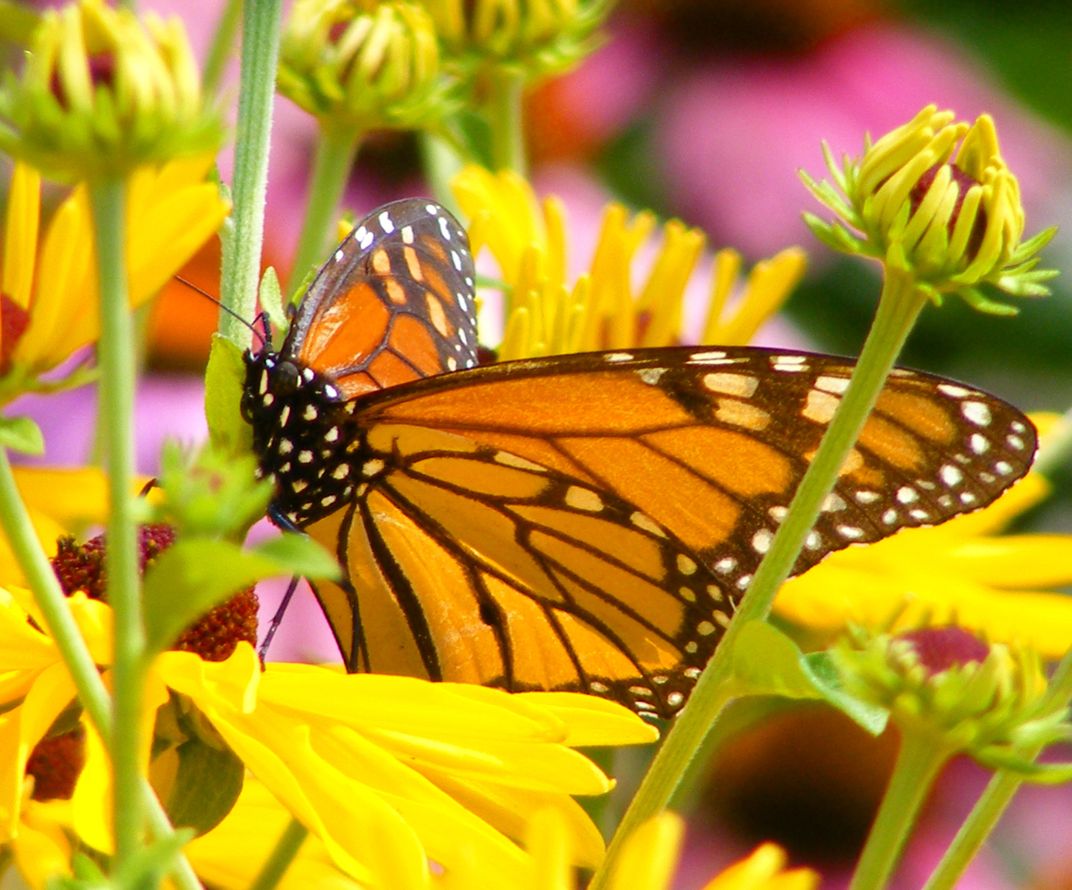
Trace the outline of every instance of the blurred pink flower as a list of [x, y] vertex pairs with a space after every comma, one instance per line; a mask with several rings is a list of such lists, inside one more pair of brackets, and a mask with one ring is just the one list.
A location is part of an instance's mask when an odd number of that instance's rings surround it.
[[793, 243], [813, 243], [800, 219], [802, 209], [814, 209], [796, 175], [800, 167], [821, 176], [824, 168], [819, 140], [827, 140], [836, 155], [861, 152], [865, 131], [876, 137], [905, 121], [930, 101], [953, 110], [965, 120], [987, 111], [997, 120], [1003, 152], [1020, 180], [1028, 213], [1038, 226], [1058, 222], [1072, 164], [1069, 142], [1002, 92], [985, 71], [958, 48], [934, 35], [899, 24], [878, 22], [843, 34], [800, 56], [745, 56], [723, 59], [699, 69], [668, 90], [655, 122], [672, 206], [694, 224], [706, 228], [718, 242], [733, 245], [754, 258]]

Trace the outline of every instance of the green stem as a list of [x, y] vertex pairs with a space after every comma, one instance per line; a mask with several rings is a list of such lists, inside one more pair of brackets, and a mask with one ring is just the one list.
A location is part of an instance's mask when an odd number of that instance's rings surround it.
[[94, 661], [87, 648], [51, 565], [34, 532], [32, 521], [18, 490], [6, 449], [0, 449], [0, 526], [33, 594], [48, 631], [69, 671], [80, 701], [103, 738], [108, 739], [111, 733], [111, 703]]
[[524, 139], [523, 112], [524, 77], [518, 74], [497, 70], [489, 79], [489, 99], [485, 107], [491, 132], [491, 158], [493, 170], [511, 170], [524, 175], [527, 167]]
[[243, 4], [243, 32], [241, 67], [235, 139], [235, 161], [232, 192], [234, 229], [225, 243], [221, 275], [221, 303], [238, 317], [233, 316], [222, 308], [219, 317], [219, 333], [243, 349], [251, 344], [251, 332], [239, 319], [252, 319], [255, 315], [263, 237], [263, 213], [265, 203], [269, 146], [272, 121], [272, 104], [279, 47], [281, 0], [251, 0]]
[[229, 0], [218, 20], [211, 44], [204, 63], [200, 87], [205, 95], [213, 95], [218, 90], [226, 64], [231, 54], [242, 12], [243, 0]]
[[308, 835], [308, 831], [300, 822], [292, 819], [277, 841], [272, 853], [250, 886], [250, 890], [271, 890], [276, 887], [290, 865]]
[[432, 194], [436, 200], [457, 216], [461, 214], [450, 188], [450, 183], [456, 173], [461, 169], [465, 162], [454, 146], [439, 134], [423, 130], [418, 136], [424, 174]]
[[604, 889], [624, 839], [643, 822], [666, 807], [725, 705], [736, 695], [732, 687], [733, 650], [740, 631], [749, 621], [766, 619], [778, 590], [790, 573], [798, 555], [845, 460], [860, 433], [905, 340], [925, 302], [908, 274], [889, 268], [875, 318], [846, 391], [815, 456], [798, 487], [786, 517], [779, 528], [725, 636], [698, 681], [685, 708], [673, 724], [613, 838], [604, 861], [590, 885], [590, 890]]
[[933, 737], [912, 732], [902, 736], [901, 746], [890, 781], [854, 874], [849, 890], [879, 890], [887, 885], [922, 806], [938, 773], [948, 759], [948, 752]]
[[124, 251], [125, 231], [125, 181], [116, 177], [91, 184], [90, 193], [99, 268], [101, 314], [100, 367], [100, 413], [107, 440], [106, 463], [108, 474], [109, 512], [105, 558], [108, 600], [114, 619], [113, 690], [113, 719], [111, 753], [114, 776], [114, 821], [117, 873], [143, 846], [144, 812], [139, 766], [143, 672], [144, 628], [140, 598], [138, 543], [134, 512], [134, 438], [133, 415], [136, 366], [132, 320], [128, 297]]
[[329, 242], [335, 243], [333, 235], [338, 205], [349, 177], [360, 140], [360, 133], [354, 128], [321, 126], [309, 188], [305, 214], [295, 258], [286, 289], [291, 297], [309, 272], [324, 261]]
[[[922, 890], [952, 890], [969, 864], [981, 848], [1023, 782], [1023, 777], [1006, 771], [1002, 771], [995, 774], [964, 822], [939, 863]], [[1065, 656], [1052, 677], [1047, 698], [1048, 703], [1066, 705], [1072, 696], [1072, 650]], [[1026, 759], [1031, 759], [1040, 754], [1043, 746], [1039, 745], [1026, 752]]]

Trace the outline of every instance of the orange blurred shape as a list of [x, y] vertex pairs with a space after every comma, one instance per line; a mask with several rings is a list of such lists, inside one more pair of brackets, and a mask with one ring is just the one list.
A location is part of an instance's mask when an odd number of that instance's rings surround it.
[[[220, 245], [218, 238], [211, 238], [165, 286], [154, 303], [150, 315], [148, 333], [148, 363], [151, 368], [159, 370], [202, 370], [207, 359], [211, 335], [216, 330], [219, 309]], [[184, 279], [210, 296], [205, 296], [180, 279]]]

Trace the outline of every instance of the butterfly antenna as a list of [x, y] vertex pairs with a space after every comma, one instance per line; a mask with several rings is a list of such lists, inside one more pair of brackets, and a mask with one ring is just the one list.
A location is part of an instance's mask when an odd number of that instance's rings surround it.
[[[179, 275], [174, 275], [175, 279], [214, 304], [221, 310], [249, 329], [254, 336], [260, 338], [262, 348], [271, 341], [271, 336], [266, 314], [264, 312], [260, 312], [252, 324], [239, 314], [199, 286]], [[258, 330], [256, 325], [258, 321], [262, 322], [264, 331]]]

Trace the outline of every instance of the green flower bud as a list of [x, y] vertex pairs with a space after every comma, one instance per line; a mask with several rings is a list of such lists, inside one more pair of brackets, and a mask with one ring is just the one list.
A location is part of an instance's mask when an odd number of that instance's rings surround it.
[[847, 693], [889, 711], [891, 720], [904, 732], [918, 733], [934, 739], [935, 745], [950, 755], [964, 751], [984, 763], [1031, 772], [1029, 758], [1018, 761], [1019, 754], [1067, 736], [1066, 707], [1049, 700], [1046, 678], [1038, 654], [1025, 648], [987, 643], [960, 627], [949, 626], [919, 629], [895, 635], [881, 634], [871, 637], [858, 628], [831, 649], [830, 655]]
[[143, 23], [128, 9], [112, 9], [98, 0], [83, 0], [58, 10], [46, 12], [34, 33], [21, 79], [10, 74], [0, 94], [0, 148], [63, 180], [88, 179], [119, 174], [146, 163], [215, 150], [222, 138], [221, 119], [203, 102], [197, 66], [180, 21], [146, 15]]
[[358, 0], [296, 0], [282, 36], [277, 84], [280, 92], [327, 125], [363, 130], [378, 128], [412, 128], [437, 120], [449, 109], [441, 73], [437, 41], [432, 19], [421, 6], [408, 2], [363, 3]]
[[802, 178], [815, 197], [841, 219], [828, 222], [806, 213], [804, 218], [817, 237], [837, 250], [876, 258], [892, 267], [910, 272], [919, 286], [937, 303], [943, 293], [956, 293], [979, 310], [1002, 314], [1013, 313], [1012, 307], [988, 300], [977, 288], [987, 283], [1015, 297], [1043, 296], [1050, 293], [1043, 283], [1058, 273], [1036, 269], [1039, 250], [1053, 237], [1054, 228], [1022, 242], [1025, 224], [1018, 183], [1001, 156], [992, 118], [984, 114], [971, 125], [955, 120], [953, 113], [928, 106], [911, 121], [872, 143], [867, 138], [861, 158], [845, 157], [839, 166], [824, 143], [824, 152], [834, 183], [818, 183], [802, 172]]
[[426, 6], [435, 20], [438, 33], [446, 49], [466, 69], [479, 69], [489, 66], [507, 67], [521, 74], [529, 81], [570, 68], [589, 53], [597, 43], [596, 32], [608, 13], [610, 5], [606, 0], [426, 0]]

